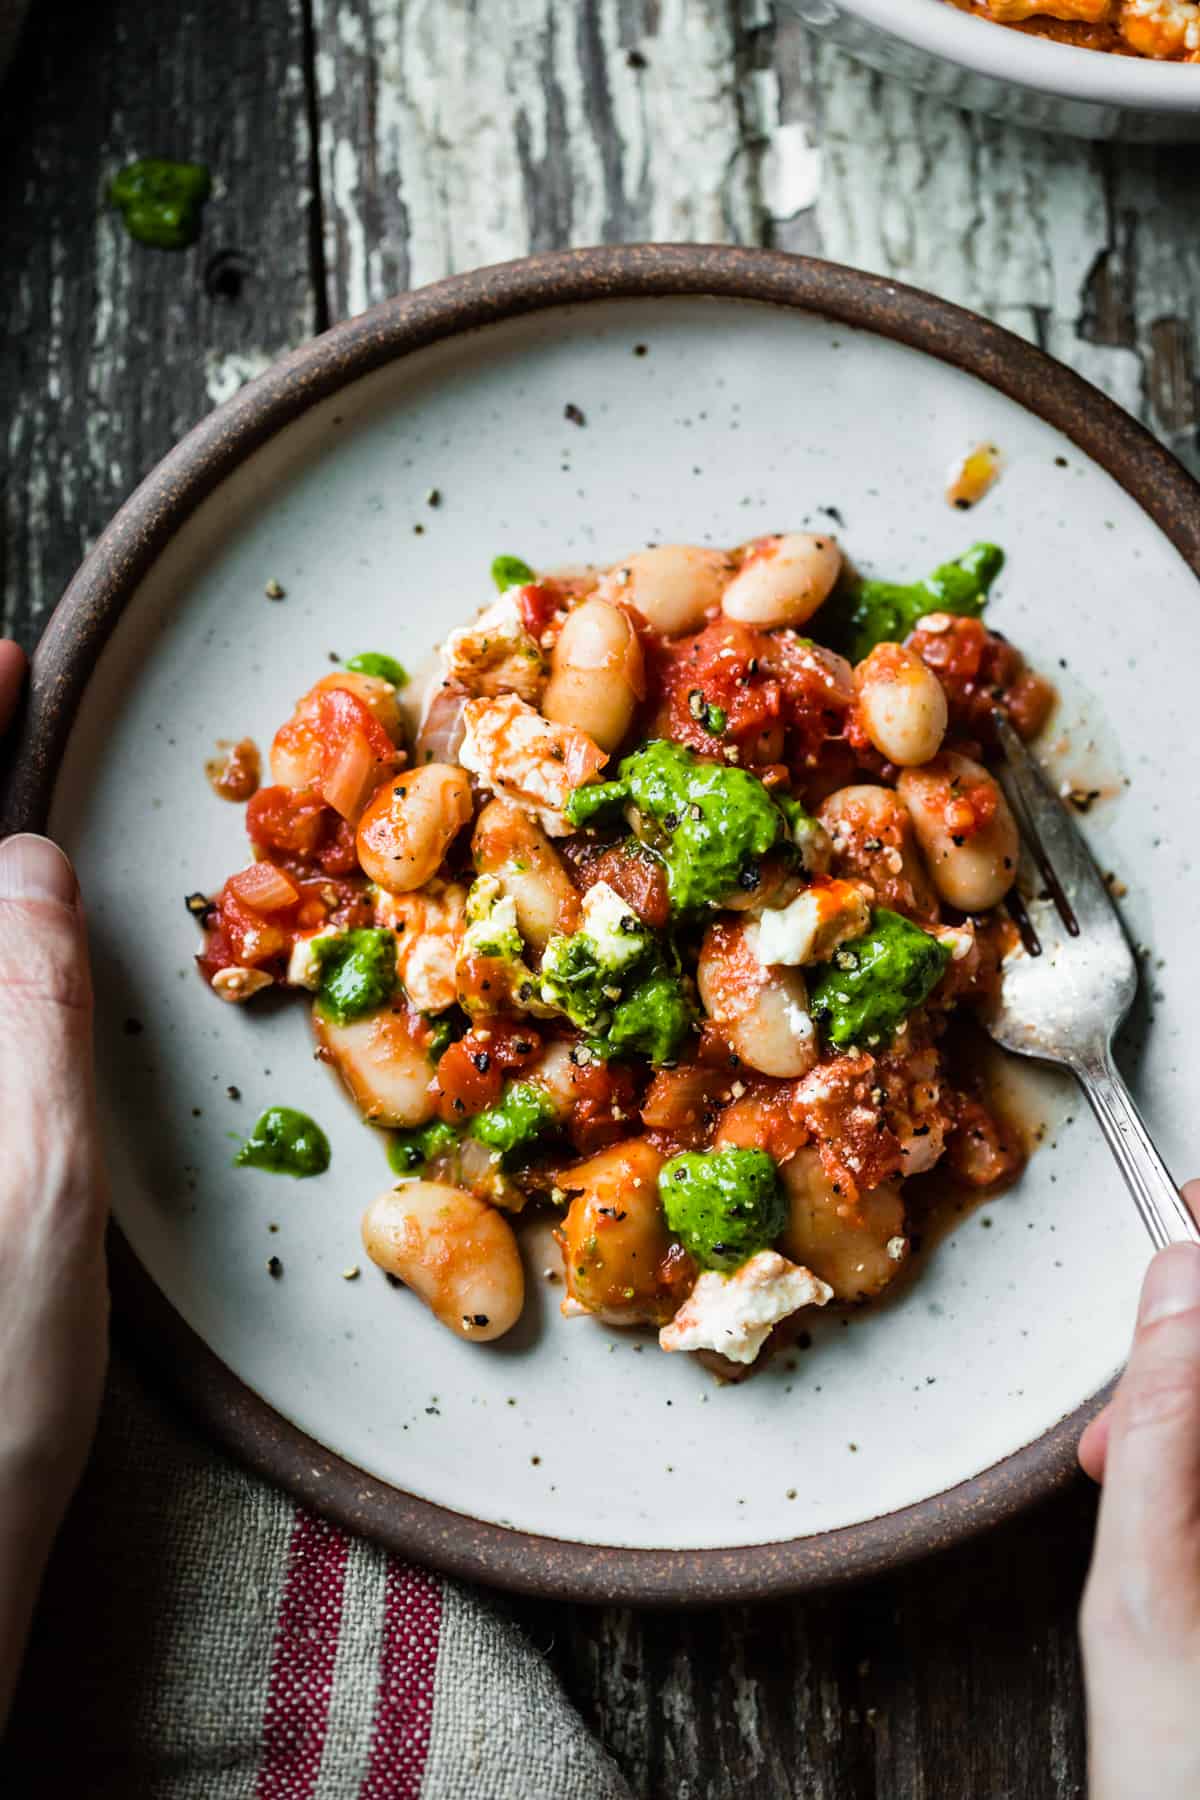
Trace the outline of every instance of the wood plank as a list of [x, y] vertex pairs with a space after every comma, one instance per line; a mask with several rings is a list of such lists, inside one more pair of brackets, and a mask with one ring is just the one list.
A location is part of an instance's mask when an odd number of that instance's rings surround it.
[[511, 0], [499, 7], [462, 0], [313, 0], [330, 311], [336, 317], [352, 314], [389, 293], [467, 268], [555, 245], [675, 238], [727, 241], [755, 237], [759, 222], [757, 155], [744, 126], [745, 90], [739, 74], [740, 28], [728, 0]]
[[[756, 0], [312, 0], [311, 39], [302, 0], [264, 11], [245, 0], [184, 0], [152, 14], [100, 0], [63, 30], [47, 17], [25, 49], [5, 101], [0, 226], [15, 276], [0, 295], [0, 410], [8, 421], [0, 579], [5, 625], [29, 637], [118, 498], [212, 400], [319, 322], [450, 271], [552, 245], [659, 237], [768, 242], [837, 257], [949, 294], [1041, 342], [1135, 409], [1197, 467], [1196, 341], [1200, 322], [1200, 202], [1180, 177], [1178, 152], [1081, 145], [1027, 135], [956, 113], [861, 70]], [[1074, 1617], [1094, 1504], [1084, 1491], [945, 1559], [844, 1595], [682, 1618], [523, 1604], [515, 1608], [643, 1796], [923, 1800], [963, 1794], [1061, 1800], [1083, 1793], [1082, 1709]], [[106, 177], [128, 157], [153, 151], [207, 159], [223, 181], [199, 250], [174, 258], [133, 247], [96, 202]], [[204, 263], [218, 247], [245, 252], [253, 271], [236, 301], [215, 302], [203, 290]], [[308, 181], [314, 151], [322, 186], [320, 255], [311, 256]], [[309, 141], [309, 99], [320, 109], [317, 144]]]
[[[84, 551], [135, 483], [212, 403], [315, 326], [308, 224], [309, 145], [301, 0], [265, 9], [248, 0], [176, 0], [168, 7], [142, 8], [101, 0], [63, 16], [41, 8], [5, 88], [0, 163], [0, 231], [10, 275], [0, 286], [0, 417], [7, 421], [0, 449], [0, 627], [32, 641]], [[208, 162], [217, 185], [197, 247], [178, 254], [134, 244], [102, 199], [110, 176], [139, 154]], [[220, 250], [238, 251], [247, 263], [237, 296], [212, 298], [203, 279], [211, 257]]]
[[1074, 1620], [1094, 1516], [1094, 1496], [1082, 1488], [981, 1541], [880, 1582], [802, 1602], [716, 1610], [695, 1616], [525, 1606], [523, 1618], [589, 1723], [614, 1754], [641, 1800], [939, 1800], [978, 1795], [993, 1800], [1079, 1800], [1085, 1791], [1082, 1695]]
[[786, 249], [808, 249], [936, 292], [1008, 325], [1072, 366], [1147, 423], [1194, 472], [1200, 473], [1200, 399], [1194, 350], [1200, 330], [1200, 193], [1180, 175], [1179, 149], [1085, 143], [1028, 132], [954, 110], [862, 68], [828, 44], [806, 45], [802, 30], [789, 24], [776, 32], [773, 63], [780, 77], [779, 107], [763, 126], [770, 140], [799, 118], [820, 141], [820, 179], [810, 205], [774, 221], [773, 240]]

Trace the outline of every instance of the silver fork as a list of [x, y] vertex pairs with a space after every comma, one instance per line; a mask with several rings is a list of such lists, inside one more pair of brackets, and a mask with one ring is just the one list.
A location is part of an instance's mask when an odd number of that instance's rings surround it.
[[1005, 761], [1002, 777], [1028, 853], [1041, 879], [1041, 888], [1027, 905], [1014, 888], [1009, 904], [1023, 944], [1004, 960], [999, 1000], [984, 1022], [993, 1038], [1008, 1050], [1067, 1066], [1082, 1085], [1156, 1248], [1178, 1241], [1200, 1241], [1200, 1233], [1151, 1138], [1113, 1057], [1113, 1038], [1132, 1005], [1138, 982], [1138, 965], [1110, 894], [1066, 808], [1006, 717], [997, 710], [993, 716]]

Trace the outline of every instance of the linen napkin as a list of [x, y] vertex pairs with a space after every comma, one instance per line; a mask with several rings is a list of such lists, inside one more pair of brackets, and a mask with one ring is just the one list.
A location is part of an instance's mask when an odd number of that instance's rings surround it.
[[0, 1754], [0, 1792], [9, 1800], [69, 1794], [75, 1800], [631, 1800], [631, 1789], [565, 1699], [551, 1671], [505, 1611], [503, 1602], [398, 1560], [313, 1514], [232, 1463], [176, 1418], [124, 1354], [115, 1351], [96, 1449], [51, 1564], [9, 1733]]

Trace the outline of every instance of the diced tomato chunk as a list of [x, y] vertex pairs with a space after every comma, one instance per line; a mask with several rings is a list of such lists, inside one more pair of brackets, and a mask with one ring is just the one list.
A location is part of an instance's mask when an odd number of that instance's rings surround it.
[[356, 849], [355, 828], [350, 821], [330, 813], [329, 817], [332, 828], [317, 853], [317, 859], [322, 869], [332, 875], [348, 875], [358, 872], [359, 867]]
[[1007, 713], [1022, 737], [1032, 737], [1044, 724], [1055, 699], [1052, 684], [1026, 667], [1021, 653], [1002, 636], [987, 629], [980, 619], [952, 618], [943, 630], [916, 629], [905, 642], [938, 677], [947, 695], [952, 730], [969, 736], [988, 748], [996, 743], [992, 712], [998, 707]]
[[630, 1135], [637, 1118], [634, 1074], [626, 1065], [591, 1062], [575, 1068], [572, 1078], [576, 1098], [567, 1131], [572, 1144], [581, 1154], [587, 1155]]
[[309, 790], [296, 790], [280, 786], [269, 786], [259, 790], [246, 806], [246, 827], [251, 840], [263, 852], [282, 851], [305, 857], [314, 856], [325, 834], [329, 812], [320, 796]]
[[662, 690], [654, 731], [710, 756], [721, 756], [732, 744], [742, 765], [812, 766], [826, 740], [841, 736], [845, 715], [853, 700], [851, 671], [841, 658], [786, 631], [769, 634], [724, 618], [715, 620], [696, 635], [657, 647], [654, 672]]
[[206, 933], [204, 950], [196, 957], [197, 964], [206, 981], [211, 984], [212, 977], [222, 969], [238, 965], [239, 960], [229, 936], [220, 921], [210, 925]]
[[217, 902], [218, 924], [237, 965], [251, 967], [260, 966], [286, 954], [290, 950], [291, 936], [283, 918], [270, 918], [242, 902], [227, 881]]
[[663, 930], [669, 922], [670, 908], [665, 867], [659, 859], [630, 841], [599, 846], [583, 834], [560, 842], [560, 848], [570, 864], [580, 886], [585, 890], [602, 881], [609, 885], [652, 930]]
[[258, 791], [247, 808], [247, 830], [254, 846], [293, 873], [318, 868], [331, 875], [350, 875], [358, 872], [354, 826], [329, 808], [315, 791], [273, 786]]
[[549, 584], [532, 583], [520, 588], [517, 599], [518, 612], [525, 630], [534, 640], [539, 642], [555, 613], [562, 604], [562, 596]]
[[229, 877], [226, 888], [245, 906], [260, 914], [274, 914], [294, 905], [299, 898], [299, 890], [286, 873], [269, 861], [258, 861]]
[[317, 709], [317, 729], [321, 744], [320, 791], [325, 802], [344, 818], [355, 822], [380, 779], [395, 766], [400, 756], [388, 735], [361, 700], [343, 688], [330, 688], [320, 694]]
[[540, 1049], [541, 1040], [537, 1033], [511, 1021], [493, 1017], [477, 1022], [463, 1037], [449, 1046], [439, 1060], [433, 1090], [441, 1119], [457, 1123], [476, 1114], [499, 1100], [506, 1076], [524, 1066]]

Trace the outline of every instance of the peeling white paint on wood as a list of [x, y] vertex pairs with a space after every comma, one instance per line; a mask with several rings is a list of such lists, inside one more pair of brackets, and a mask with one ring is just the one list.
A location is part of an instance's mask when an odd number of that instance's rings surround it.
[[229, 399], [246, 383], [262, 374], [277, 357], [264, 350], [253, 349], [248, 351], [228, 352], [208, 351], [204, 360], [204, 381], [206, 394], [213, 405], [218, 405]]
[[[987, 315], [1048, 349], [1169, 438], [1181, 430], [1152, 400], [1147, 366], [1156, 354], [1142, 326], [1136, 344], [1099, 342], [1085, 335], [1089, 283], [1113, 242], [1108, 173], [1114, 156], [1122, 158], [1126, 181], [1139, 189], [1136, 154], [1033, 133], [955, 111], [859, 67], [827, 46], [819, 48], [816, 65], [824, 99], [824, 177], [816, 211], [822, 247], [828, 256], [921, 286]], [[1184, 319], [1191, 342], [1200, 324], [1196, 202], [1191, 232], [1179, 215], [1171, 220], [1172, 246], [1136, 309], [1139, 320], [1166, 315]], [[1191, 284], [1179, 278], [1185, 243], [1194, 268]], [[1146, 215], [1138, 212], [1140, 242]]]
[[321, 165], [326, 177], [326, 250], [334, 315], [349, 315], [398, 288], [547, 246], [645, 238], [725, 241], [754, 237], [759, 217], [753, 154], [747, 153], [734, 24], [727, 0], [666, 0], [634, 10], [619, 0], [511, 0], [503, 7], [479, 7], [467, 0], [315, 0], [317, 71], [321, 101]]
[[821, 148], [811, 140], [807, 123], [798, 120], [778, 124], [770, 136], [762, 167], [762, 196], [765, 209], [773, 220], [781, 222], [794, 219], [797, 214], [815, 206], [820, 196], [822, 168]]

